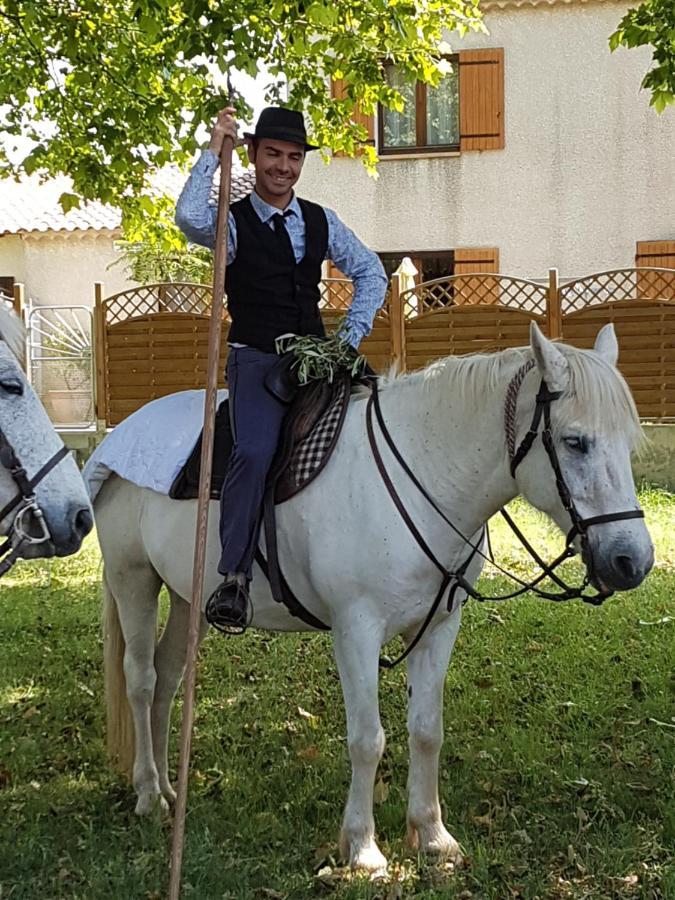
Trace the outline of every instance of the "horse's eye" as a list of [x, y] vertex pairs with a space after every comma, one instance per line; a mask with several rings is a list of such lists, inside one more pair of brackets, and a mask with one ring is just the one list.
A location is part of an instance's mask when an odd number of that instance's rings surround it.
[[563, 443], [571, 450], [583, 454], [587, 454], [590, 447], [590, 441], [584, 436], [568, 436], [563, 438]]
[[8, 394], [15, 395], [23, 395], [23, 384], [21, 380], [14, 378], [4, 378], [0, 380], [0, 389]]

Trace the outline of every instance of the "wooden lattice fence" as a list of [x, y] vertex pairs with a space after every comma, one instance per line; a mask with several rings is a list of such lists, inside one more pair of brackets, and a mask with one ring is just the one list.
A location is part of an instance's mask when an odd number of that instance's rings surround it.
[[[206, 380], [209, 316], [212, 292], [209, 286], [186, 283], [144, 285], [104, 298], [102, 283], [95, 286], [96, 419], [108, 427], [117, 424], [145, 403], [177, 391], [203, 388]], [[321, 312], [327, 327], [334, 327], [350, 306], [353, 288], [347, 279], [326, 279], [321, 285]], [[363, 351], [379, 370], [385, 370], [391, 363], [389, 314], [386, 306], [378, 313], [371, 333], [362, 344]], [[221, 375], [219, 385], [224, 386], [223, 375], [227, 358], [227, 336], [229, 321], [225, 312], [221, 351]]]
[[[211, 292], [209, 287], [196, 284], [163, 284], [147, 285], [103, 298], [103, 285], [97, 283], [95, 316], [96, 370], [96, 401], [97, 419], [109, 426], [117, 424], [145, 403], [176, 391], [203, 388], [205, 384]], [[222, 360], [226, 360], [227, 346], [223, 337]]]
[[434, 359], [445, 356], [498, 350], [527, 344], [530, 323], [533, 319], [547, 332], [547, 286], [533, 282], [501, 275], [474, 274], [453, 276], [424, 283], [400, 293], [399, 300], [403, 328], [401, 361], [405, 369], [419, 369]]
[[675, 270], [661, 269], [625, 269], [599, 273], [569, 282], [560, 287], [561, 337], [579, 347], [592, 347], [598, 328], [611, 321], [616, 329], [620, 350], [619, 366], [630, 386], [641, 416], [645, 418], [664, 420], [675, 418]]
[[[559, 284], [556, 270], [550, 270], [547, 283], [490, 273], [463, 274], [426, 282], [402, 291], [399, 278], [394, 275], [385, 303], [361, 349], [376, 370], [384, 372], [394, 363], [401, 371], [420, 368], [436, 358], [454, 354], [493, 351], [527, 344], [530, 322], [535, 321], [550, 338], [562, 338], [579, 346], [591, 346], [599, 327], [610, 321], [616, 325], [621, 352], [620, 365], [633, 391], [642, 417], [663, 420], [675, 418], [675, 269], [639, 268], [600, 273]], [[192, 284], [149, 285], [104, 298], [102, 284], [96, 287], [97, 418], [110, 427], [150, 400], [180, 390], [201, 388], [205, 384], [210, 287]], [[328, 328], [334, 327], [352, 302], [353, 285], [345, 278], [326, 278], [321, 285], [321, 312]], [[227, 354], [227, 328], [224, 329], [221, 361], [223, 370]]]

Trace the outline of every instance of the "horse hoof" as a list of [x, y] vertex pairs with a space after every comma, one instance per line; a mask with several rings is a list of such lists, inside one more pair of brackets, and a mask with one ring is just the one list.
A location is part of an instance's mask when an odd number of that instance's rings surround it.
[[462, 863], [463, 857], [458, 843], [442, 824], [437, 824], [423, 833], [417, 828], [409, 825], [407, 838], [409, 846], [418, 852], [435, 856], [444, 859], [456, 866]]
[[169, 812], [169, 805], [166, 799], [160, 795], [152, 793], [146, 793], [139, 796], [135, 809], [136, 816], [149, 816], [156, 810], [161, 816]]
[[351, 856], [350, 861], [350, 866], [354, 871], [367, 873], [372, 878], [382, 877], [386, 875], [387, 871], [387, 860], [374, 842], [372, 844], [355, 851]]
[[169, 782], [161, 786], [161, 792], [162, 796], [168, 804], [170, 807], [175, 803], [177, 796], [176, 792], [173, 788]]

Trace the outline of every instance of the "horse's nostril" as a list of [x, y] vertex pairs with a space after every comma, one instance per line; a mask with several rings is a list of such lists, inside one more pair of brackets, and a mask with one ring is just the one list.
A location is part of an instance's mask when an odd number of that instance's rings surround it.
[[93, 526], [93, 518], [91, 512], [88, 508], [83, 508], [78, 510], [74, 522], [74, 530], [80, 538], [84, 538], [91, 530]]
[[618, 572], [626, 581], [631, 582], [635, 579], [637, 573], [632, 559], [630, 556], [622, 555], [615, 556], [615, 565]]

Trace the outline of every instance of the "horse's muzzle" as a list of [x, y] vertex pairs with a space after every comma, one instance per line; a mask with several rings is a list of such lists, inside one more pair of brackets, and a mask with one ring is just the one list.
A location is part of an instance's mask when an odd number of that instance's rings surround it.
[[585, 559], [590, 580], [594, 587], [602, 592], [631, 590], [640, 585], [654, 565], [654, 551], [651, 541], [647, 541], [645, 547], [637, 547], [632, 542], [618, 539], [600, 551], [597, 545], [591, 548], [590, 552]]
[[21, 556], [27, 558], [71, 555], [78, 551], [84, 539], [93, 527], [93, 515], [90, 507], [79, 504], [73, 504], [68, 509], [65, 515], [57, 518], [53, 515], [45, 514], [45, 519], [51, 540], [33, 544], [24, 544], [21, 550]]
[[85, 537], [92, 529], [94, 522], [91, 508], [73, 505], [70, 509], [62, 530], [57, 531], [56, 535], [52, 530], [52, 538], [57, 556], [66, 556], [76, 552], [80, 547]]

